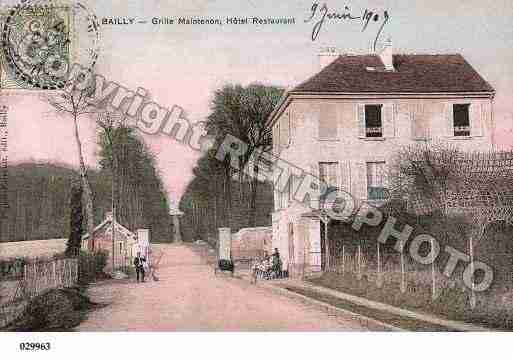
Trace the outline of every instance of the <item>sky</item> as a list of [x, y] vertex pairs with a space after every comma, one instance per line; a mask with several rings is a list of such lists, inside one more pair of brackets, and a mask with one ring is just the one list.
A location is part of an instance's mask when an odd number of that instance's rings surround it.
[[[154, 101], [165, 107], [182, 106], [192, 122], [204, 120], [208, 113], [213, 91], [227, 83], [240, 83], [244, 85], [255, 82], [292, 87], [320, 70], [317, 53], [325, 46], [337, 47], [341, 52], [368, 53], [381, 22], [370, 23], [364, 32], [360, 21], [325, 22], [315, 42], [310, 38], [314, 22], [305, 22], [315, 1], [228, 0], [224, 1], [206, 0], [170, 1], [152, 0], [124, 1], [85, 2], [99, 18], [133, 18], [148, 20], [148, 24], [126, 25], [104, 25], [101, 29], [101, 50], [96, 70], [107, 78], [134, 90], [138, 87], [146, 88]], [[496, 135], [500, 145], [506, 148], [512, 146], [513, 124], [513, 8], [510, 0], [489, 1], [431, 1], [325, 1], [331, 11], [343, 12], [346, 5], [353, 16], [361, 16], [365, 9], [381, 14], [386, 9], [390, 19], [384, 27], [379, 40], [391, 38], [396, 53], [461, 53], [470, 63], [497, 91], [495, 102]], [[77, 159], [71, 120], [54, 116], [37, 91], [1, 91], [0, 101], [10, 103], [9, 142], [9, 161], [13, 163], [25, 161], [50, 161], [77, 166]], [[192, 169], [200, 154], [164, 135], [142, 135], [156, 156], [158, 167], [171, 200], [178, 201], [192, 175]], [[178, 17], [182, 16], [205, 17], [295, 17], [295, 25], [151, 25], [152, 17]], [[96, 125], [93, 120], [85, 118], [79, 122], [87, 166], [97, 167]]]

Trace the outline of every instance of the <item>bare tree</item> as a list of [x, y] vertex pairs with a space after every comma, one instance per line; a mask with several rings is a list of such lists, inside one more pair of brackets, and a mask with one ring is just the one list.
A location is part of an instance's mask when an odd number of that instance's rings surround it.
[[[101, 132], [100, 137], [103, 143], [103, 147], [108, 153], [108, 165], [111, 170], [111, 189], [112, 203], [111, 201], [113, 228], [114, 228], [114, 224], [117, 220], [117, 209], [119, 206], [119, 187], [118, 164], [118, 155], [120, 131], [118, 131], [125, 123], [125, 119], [120, 115], [108, 112], [98, 114], [97, 124]], [[113, 271], [115, 268], [115, 229], [112, 232], [112, 254]]]
[[[460, 158], [459, 165], [460, 178], [457, 190], [453, 195], [452, 208], [464, 217], [467, 227], [463, 231], [468, 235], [468, 246], [470, 261], [471, 273], [474, 273], [474, 245], [484, 239], [487, 227], [492, 223], [502, 221], [513, 226], [513, 183], [511, 179], [513, 175], [513, 151], [505, 151], [503, 152], [477, 153], [466, 154]], [[471, 278], [471, 294], [470, 303], [472, 308], [476, 307], [475, 278]]]
[[[446, 243], [448, 239], [449, 203], [450, 198], [457, 190], [457, 184], [461, 175], [459, 171], [459, 161], [462, 153], [456, 148], [442, 143], [425, 143], [406, 147], [397, 153], [395, 161], [390, 170], [389, 189], [393, 204], [401, 203], [401, 208], [405, 200], [410, 210], [418, 214], [432, 214], [439, 217], [443, 225], [443, 239]], [[434, 260], [431, 266], [432, 290], [432, 298], [436, 299], [436, 284], [435, 265]], [[404, 257], [401, 252], [401, 267], [404, 272]], [[405, 283], [402, 283], [402, 289], [405, 290]]]
[[60, 114], [71, 116], [73, 122], [74, 134], [79, 162], [79, 167], [80, 175], [84, 192], [84, 198], [86, 206], [87, 222], [87, 228], [90, 238], [88, 243], [90, 252], [95, 250], [95, 244], [93, 235], [94, 227], [94, 217], [93, 196], [87, 173], [83, 154], [81, 138], [79, 134], [78, 125], [79, 118], [96, 112], [94, 106], [87, 101], [92, 91], [92, 88], [87, 88], [83, 90], [63, 91], [56, 95], [47, 97], [48, 103]]
[[[484, 238], [486, 227], [492, 222], [501, 221], [513, 224], [513, 161], [513, 152], [468, 153], [446, 145], [437, 144], [408, 147], [398, 154], [396, 163], [391, 172], [392, 197], [397, 200], [406, 200], [411, 211], [417, 214], [434, 214], [442, 218], [443, 224], [442, 234], [447, 242], [449, 217], [462, 216], [464, 221], [458, 230], [467, 238], [471, 269], [473, 273], [474, 257], [474, 245]], [[472, 279], [471, 297], [470, 304], [473, 309], [476, 304], [474, 285], [474, 279]], [[433, 277], [432, 293], [435, 298], [435, 286], [434, 267], [432, 267]]]
[[416, 208], [416, 212], [429, 212], [439, 210], [442, 217], [446, 218], [448, 214], [448, 203], [450, 195], [454, 190], [457, 180], [461, 176], [458, 172], [458, 163], [461, 153], [457, 148], [441, 143], [425, 144], [408, 146], [398, 152], [390, 172], [390, 193], [392, 199], [402, 201], [407, 200], [410, 206], [422, 206], [422, 208]]

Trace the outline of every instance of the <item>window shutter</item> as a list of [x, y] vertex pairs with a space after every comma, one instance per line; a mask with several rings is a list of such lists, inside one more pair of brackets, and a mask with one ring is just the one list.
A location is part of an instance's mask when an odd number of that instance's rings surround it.
[[319, 120], [318, 125], [319, 123], [318, 134], [318, 139], [323, 140], [334, 140], [338, 139], [338, 129], [337, 106], [334, 104], [322, 104], [320, 107]]
[[381, 176], [382, 180], [382, 185], [386, 188], [388, 188], [390, 185], [389, 174], [389, 169], [386, 162], [384, 162], [380, 165], [379, 169], [380, 171], [379, 175]]
[[[313, 163], [315, 164], [310, 165], [310, 171], [312, 175], [316, 178], [317, 178], [317, 181], [320, 182], [320, 177], [319, 164], [317, 163]], [[311, 198], [310, 201], [310, 207], [316, 209], [314, 208], [319, 208], [319, 202], [320, 188], [319, 186], [319, 191], [317, 194], [316, 198]]]
[[348, 161], [343, 161], [339, 163], [340, 170], [339, 181], [339, 188], [344, 191], [349, 192], [350, 192], [350, 162]]
[[412, 105], [411, 113], [412, 123], [412, 137], [415, 139], [424, 139], [429, 138], [429, 125], [427, 122], [428, 119], [425, 115], [425, 108], [424, 104], [419, 103], [419, 104]]
[[444, 106], [443, 111], [444, 133], [445, 136], [453, 137], [454, 135], [454, 124], [453, 107], [452, 103], [445, 103]]
[[469, 115], [471, 131], [471, 136], [474, 136], [479, 137], [483, 135], [482, 130], [482, 113], [483, 113], [481, 109], [482, 105], [477, 103], [472, 103], [469, 107]]
[[408, 108], [409, 112], [410, 123], [411, 127], [411, 137], [415, 139], [417, 135], [417, 123], [416, 108], [416, 104], [410, 104]]
[[481, 107], [481, 128], [483, 137], [486, 134], [487, 130], [491, 124], [490, 125], [489, 108], [487, 103], [482, 103], [480, 107]]
[[362, 200], [367, 200], [367, 183], [366, 162], [356, 162], [354, 167], [355, 171], [355, 175], [354, 175], [352, 184], [353, 194], [357, 199]]
[[384, 105], [383, 106], [383, 124], [384, 130], [383, 128], [385, 138], [391, 138], [395, 137], [395, 104], [386, 104]]
[[331, 186], [338, 187], [340, 183], [339, 175], [340, 173], [340, 165], [337, 161], [330, 166], [329, 183]]
[[365, 137], [365, 105], [361, 104], [357, 104], [357, 114], [358, 132], [358, 136], [361, 137]]

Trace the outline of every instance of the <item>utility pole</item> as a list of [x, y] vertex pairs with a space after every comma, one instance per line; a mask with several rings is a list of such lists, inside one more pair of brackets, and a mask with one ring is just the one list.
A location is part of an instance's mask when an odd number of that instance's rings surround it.
[[112, 216], [111, 222], [112, 234], [112, 271], [114, 274], [115, 268], [115, 224], [116, 222], [115, 217], [116, 219], [115, 211], [116, 209], [114, 201], [114, 171], [113, 169], [112, 178], [111, 190], [112, 192], [111, 206]]

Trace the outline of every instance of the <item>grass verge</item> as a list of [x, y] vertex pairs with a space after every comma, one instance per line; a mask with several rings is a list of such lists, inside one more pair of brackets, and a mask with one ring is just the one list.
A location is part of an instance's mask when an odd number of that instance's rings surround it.
[[374, 282], [363, 279], [359, 280], [352, 274], [343, 275], [332, 273], [327, 273], [318, 278], [313, 278], [308, 281], [313, 284], [371, 300], [410, 310], [433, 315], [451, 320], [470, 323], [488, 328], [502, 330], [513, 330], [513, 313], [492, 305], [484, 300], [479, 300], [475, 309], [469, 308], [469, 292], [464, 292], [456, 288], [441, 288], [437, 300], [431, 300], [430, 287], [409, 287], [406, 293], [401, 292], [398, 285], [392, 284], [385, 285], [379, 289]]

